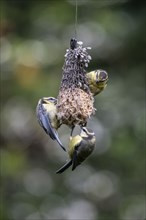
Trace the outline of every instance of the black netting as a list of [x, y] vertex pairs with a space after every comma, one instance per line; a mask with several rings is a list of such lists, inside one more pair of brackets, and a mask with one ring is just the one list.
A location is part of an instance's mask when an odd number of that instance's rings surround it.
[[67, 49], [65, 56], [65, 62], [63, 66], [63, 74], [60, 89], [59, 91], [57, 107], [58, 111], [58, 116], [62, 123], [66, 124], [71, 126], [77, 124], [84, 125], [87, 121], [87, 120], [94, 111], [93, 104], [94, 100], [89, 88], [88, 82], [86, 76], [86, 68], [91, 59], [91, 56], [87, 53], [87, 49], [90, 49], [88, 48], [83, 48], [81, 42], [80, 42], [75, 46], [77, 47], [71, 47], [74, 49]]

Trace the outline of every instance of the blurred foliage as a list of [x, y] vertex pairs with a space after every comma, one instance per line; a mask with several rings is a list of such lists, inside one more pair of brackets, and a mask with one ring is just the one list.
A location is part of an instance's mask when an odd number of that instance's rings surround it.
[[[2, 220], [17, 220], [21, 219], [30, 220], [64, 219], [69, 220], [111, 220], [115, 219], [126, 220], [146, 220], [146, 193], [145, 189], [146, 183], [146, 172], [145, 167], [146, 163], [145, 132], [145, 106], [146, 34], [146, 1], [114, 0], [78, 0], [78, 17], [77, 34], [78, 40], [83, 41], [85, 46], [92, 46], [91, 52], [92, 60], [87, 71], [101, 68], [106, 70], [109, 74], [109, 81], [106, 90], [95, 98], [96, 114], [89, 122], [89, 126], [93, 128], [96, 134], [97, 142], [96, 150], [86, 161], [73, 172], [69, 170], [61, 175], [56, 175], [55, 171], [66, 161], [67, 156], [43, 131], [38, 124], [35, 114], [35, 110], [38, 100], [44, 96], [57, 96], [60, 84], [65, 51], [69, 45], [70, 38], [74, 36], [75, 6], [75, 1], [71, 0], [34, 0], [6, 0], [1, 2], [1, 57], [0, 61], [1, 69], [1, 145], [1, 194], [0, 211]], [[59, 134], [63, 143], [67, 146], [70, 131], [65, 125], [59, 129]]]

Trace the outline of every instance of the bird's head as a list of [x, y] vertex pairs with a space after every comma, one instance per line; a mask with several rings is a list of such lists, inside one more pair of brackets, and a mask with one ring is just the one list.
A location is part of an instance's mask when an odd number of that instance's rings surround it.
[[52, 103], [56, 105], [57, 103], [57, 99], [53, 97], [43, 97], [41, 100], [41, 104], [48, 104]]
[[82, 127], [81, 130], [81, 135], [80, 133], [81, 137], [86, 138], [95, 136], [95, 134], [92, 129], [86, 127]]
[[108, 73], [104, 70], [97, 70], [96, 73], [96, 82], [107, 82], [108, 80]]

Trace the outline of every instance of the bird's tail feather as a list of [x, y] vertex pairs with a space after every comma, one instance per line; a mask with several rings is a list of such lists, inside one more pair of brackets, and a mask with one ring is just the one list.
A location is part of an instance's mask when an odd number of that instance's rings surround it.
[[65, 147], [64, 147], [59, 138], [57, 133], [55, 131], [54, 134], [55, 138], [58, 143], [62, 148], [65, 152], [66, 151]]
[[62, 173], [68, 168], [72, 165], [72, 160], [71, 160], [65, 164], [59, 169], [56, 171], [56, 174], [58, 174]]

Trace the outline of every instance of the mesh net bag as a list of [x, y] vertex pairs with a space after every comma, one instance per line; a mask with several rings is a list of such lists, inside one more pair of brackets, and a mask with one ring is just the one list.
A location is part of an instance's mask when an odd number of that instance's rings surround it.
[[88, 118], [93, 114], [95, 110], [93, 106], [94, 100], [89, 88], [88, 81], [86, 77], [86, 72], [85, 68], [88, 67], [88, 63], [90, 62], [91, 58], [92, 57], [88, 54], [87, 49], [92, 49], [88, 47], [85, 48], [82, 46], [83, 42], [76, 42], [76, 40], [73, 41], [73, 43], [71, 39], [71, 48], [67, 49], [66, 52], [65, 57], [65, 61], [63, 67], [63, 74], [60, 88], [59, 93], [57, 100], [57, 105], [58, 117], [60, 121], [64, 124], [71, 126], [79, 125], [83, 125], [83, 127], [86, 123]]

